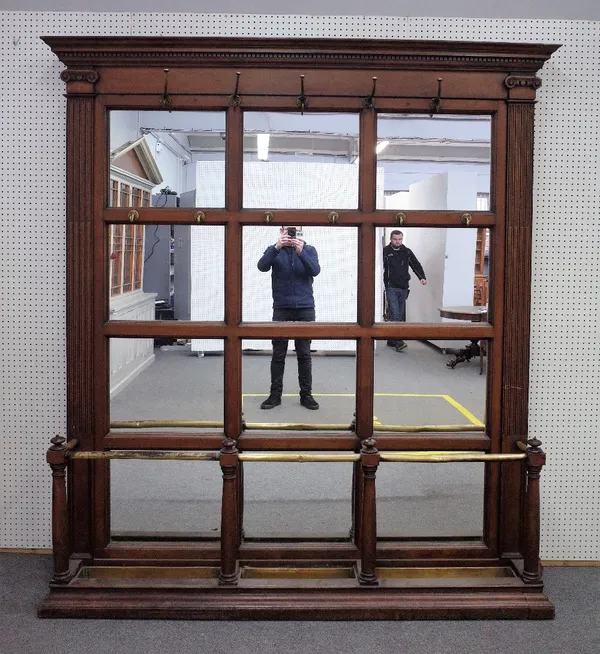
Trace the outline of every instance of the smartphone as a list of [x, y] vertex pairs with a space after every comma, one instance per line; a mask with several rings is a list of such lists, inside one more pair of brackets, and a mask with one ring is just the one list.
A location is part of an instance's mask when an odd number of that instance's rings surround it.
[[288, 227], [287, 229], [287, 233], [290, 238], [296, 238], [296, 227]]

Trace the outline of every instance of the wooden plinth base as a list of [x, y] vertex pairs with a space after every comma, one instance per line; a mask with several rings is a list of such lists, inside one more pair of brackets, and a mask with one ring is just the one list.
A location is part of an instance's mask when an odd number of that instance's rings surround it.
[[360, 586], [350, 568], [299, 570], [259, 569], [242, 570], [237, 586], [219, 586], [216, 571], [210, 568], [179, 568], [170, 572], [163, 568], [91, 568], [82, 571], [69, 585], [53, 588], [39, 607], [39, 616], [46, 618], [196, 619], [363, 620], [468, 619], [553, 619], [554, 607], [539, 587], [528, 587], [508, 569], [497, 568], [452, 569], [428, 570], [422, 574], [414, 569], [380, 569], [379, 586]]

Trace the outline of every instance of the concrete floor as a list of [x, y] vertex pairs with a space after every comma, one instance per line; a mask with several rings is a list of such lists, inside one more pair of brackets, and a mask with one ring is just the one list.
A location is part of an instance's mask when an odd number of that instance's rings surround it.
[[[167, 533], [218, 536], [220, 520], [221, 473], [218, 465], [210, 462], [115, 461], [111, 464], [112, 533], [157, 531]], [[245, 531], [248, 536], [263, 537], [283, 533], [297, 536], [346, 537], [350, 529], [352, 465], [348, 463], [254, 463], [245, 465]], [[375, 415], [377, 424], [406, 425], [440, 424], [463, 425], [484, 420], [485, 375], [479, 376], [479, 360], [461, 364], [453, 370], [445, 366], [449, 356], [424, 343], [410, 342], [408, 348], [400, 354], [380, 343], [375, 354]], [[483, 500], [483, 463], [457, 463], [453, 464], [382, 464], [377, 479], [379, 533], [391, 536], [480, 536], [482, 532]], [[223, 356], [196, 357], [185, 345], [156, 350], [156, 361], [111, 401], [111, 420], [155, 419], [223, 420]], [[270, 411], [260, 410], [260, 403], [268, 394], [270, 357], [253, 354], [243, 356], [244, 417], [247, 422], [309, 422], [350, 424], [353, 417], [356, 364], [355, 356], [313, 356], [313, 391], [321, 406], [320, 411], [308, 411], [298, 403], [295, 354], [291, 351], [287, 360], [283, 405]]]

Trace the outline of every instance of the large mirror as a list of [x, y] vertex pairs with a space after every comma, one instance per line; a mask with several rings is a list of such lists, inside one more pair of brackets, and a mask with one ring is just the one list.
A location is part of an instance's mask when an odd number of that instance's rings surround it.
[[353, 467], [351, 463], [271, 463], [249, 462], [244, 464], [244, 513], [243, 520], [245, 539], [296, 539], [309, 540], [313, 538], [321, 540], [325, 538], [349, 540], [352, 521], [352, 487]]
[[488, 302], [493, 230], [482, 228], [461, 227], [451, 228], [431, 228], [376, 228], [375, 321], [440, 323], [449, 319], [476, 322], [488, 322], [487, 306]]
[[[326, 227], [276, 226], [243, 227], [243, 320], [265, 322], [273, 320], [282, 321], [356, 322], [357, 316], [357, 227]], [[331, 349], [325, 342], [322, 349]]]
[[484, 480], [485, 464], [480, 462], [458, 463], [405, 463], [381, 462], [377, 472], [377, 528], [379, 538], [447, 538], [481, 538], [483, 534]]
[[379, 113], [377, 121], [377, 160], [378, 180], [384, 189], [384, 197], [377, 195], [377, 209], [482, 211], [489, 209], [491, 163], [491, 117], [486, 115], [457, 115], [441, 114], [430, 117], [422, 114], [393, 114]]
[[401, 431], [403, 427], [419, 427], [444, 428], [471, 431], [485, 430], [487, 375], [487, 341], [472, 342], [467, 339], [455, 341], [420, 341], [414, 340], [376, 341], [374, 373], [374, 429]]
[[[225, 112], [159, 111], [110, 111], [110, 171], [109, 206], [121, 206], [188, 207], [221, 208], [225, 207]], [[139, 201], [137, 195], [138, 191], [145, 192], [153, 199], [146, 205]]]
[[185, 461], [117, 460], [110, 463], [111, 538], [116, 539], [130, 539], [158, 537], [166, 539], [186, 538], [217, 539], [220, 534], [222, 475], [218, 462]]
[[244, 183], [243, 204], [244, 208], [299, 209], [358, 209], [358, 167], [359, 115], [355, 114], [245, 112], [244, 117]]
[[[218, 430], [223, 424], [223, 341], [213, 340], [203, 342], [204, 351], [194, 351], [191, 340], [162, 338], [150, 339], [128, 338], [111, 338], [110, 343], [110, 421], [113, 428], [134, 428], [129, 423], [136, 421], [159, 423], [162, 431], [169, 430], [182, 431], [182, 426], [175, 423], [186, 421], [208, 424], [199, 426]], [[198, 426], [189, 427], [198, 430]]]
[[158, 225], [115, 224], [108, 227], [109, 289], [108, 307], [110, 320], [173, 320], [222, 321], [224, 317], [224, 246], [225, 230], [224, 226]]
[[274, 342], [267, 340], [243, 340], [242, 378], [244, 419], [249, 427], [284, 425], [321, 425], [325, 428], [349, 429], [354, 417], [356, 373], [356, 342], [347, 340], [312, 340], [278, 339]]

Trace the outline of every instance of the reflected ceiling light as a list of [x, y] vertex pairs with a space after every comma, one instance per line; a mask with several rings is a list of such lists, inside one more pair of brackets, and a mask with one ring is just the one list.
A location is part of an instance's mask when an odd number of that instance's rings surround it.
[[259, 160], [267, 161], [268, 159], [269, 148], [270, 134], [257, 134], [257, 155]]
[[389, 140], [385, 140], [379, 142], [376, 147], [376, 153], [378, 154], [382, 152], [389, 144]]

